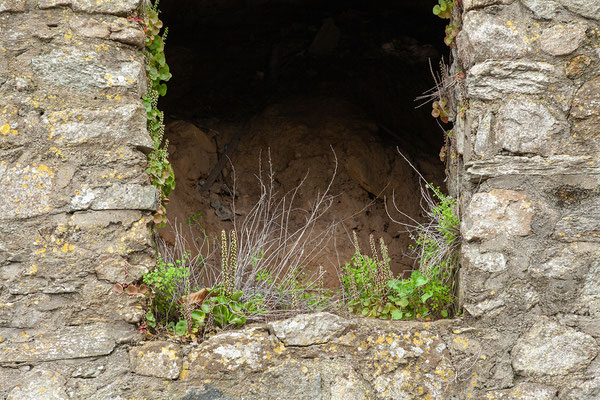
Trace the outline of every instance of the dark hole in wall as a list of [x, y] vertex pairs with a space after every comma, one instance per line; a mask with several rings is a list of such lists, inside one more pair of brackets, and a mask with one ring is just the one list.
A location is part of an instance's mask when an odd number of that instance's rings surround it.
[[[308, 172], [308, 177], [298, 195], [299, 205], [308, 207], [317, 192], [324, 190], [333, 171], [333, 149], [338, 161], [337, 176], [331, 191], [338, 196], [326, 218], [342, 221], [335, 237], [318, 262], [329, 270], [329, 284], [338, 280], [333, 265], [346, 263], [354, 251], [348, 234], [355, 229], [366, 248], [369, 233], [389, 243], [392, 268], [397, 272], [413, 268], [414, 260], [405, 255], [411, 240], [402, 227], [390, 221], [385, 210], [383, 198], [395, 194], [397, 205], [417, 221], [421, 218], [418, 176], [396, 152], [398, 146], [430, 182], [443, 186], [445, 168], [438, 158], [443, 136], [428, 106], [416, 109], [414, 99], [432, 86], [429, 58], [435, 70], [441, 57], [447, 50], [443, 43], [444, 22], [433, 15], [428, 1], [368, 1], [256, 0], [202, 1], [162, 0], [162, 18], [169, 31], [166, 48], [167, 60], [173, 73], [167, 96], [161, 100], [161, 107], [165, 110], [171, 160], [175, 168], [177, 185], [168, 208], [169, 221], [190, 222], [200, 236], [202, 229], [212, 235], [231, 227], [229, 208], [233, 171], [229, 164], [219, 172], [213, 185], [205, 183], [227, 150], [237, 177], [236, 201], [242, 215], [257, 199], [259, 193], [255, 178], [261, 153], [263, 161], [269, 149], [276, 174], [276, 185], [283, 190], [291, 190]], [[168, 242], [173, 240], [173, 231], [164, 228], [160, 233]], [[403, 222], [407, 219], [392, 213]]]

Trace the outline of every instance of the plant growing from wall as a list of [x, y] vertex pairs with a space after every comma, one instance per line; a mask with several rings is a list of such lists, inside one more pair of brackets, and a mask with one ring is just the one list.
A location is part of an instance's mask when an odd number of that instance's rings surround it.
[[166, 82], [170, 80], [171, 74], [165, 56], [164, 50], [168, 29], [164, 28], [163, 35], [159, 34], [164, 25], [159, 18], [158, 0], [153, 3], [144, 3], [136, 20], [143, 26], [145, 34], [145, 47], [146, 71], [148, 82], [148, 92], [143, 98], [143, 102], [147, 115], [147, 127], [154, 144], [153, 150], [148, 154], [149, 165], [147, 169], [152, 184], [159, 190], [161, 199], [159, 207], [154, 217], [155, 223], [164, 225], [166, 221], [166, 206], [170, 193], [175, 187], [174, 171], [168, 159], [168, 140], [163, 140], [164, 132], [164, 113], [158, 109], [158, 98], [165, 95], [167, 90]]
[[450, 47], [452, 47], [458, 34], [460, 30], [460, 26], [454, 17], [454, 10], [456, 6], [460, 4], [460, 0], [438, 0], [438, 4], [433, 7], [433, 14], [443, 19], [449, 19], [450, 21], [445, 28], [445, 34], [444, 43]]

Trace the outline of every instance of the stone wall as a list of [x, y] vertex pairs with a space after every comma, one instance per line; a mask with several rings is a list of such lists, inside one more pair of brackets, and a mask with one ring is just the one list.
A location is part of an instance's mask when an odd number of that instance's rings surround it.
[[598, 358], [600, 330], [600, 168], [598, 164], [600, 113], [600, 2], [593, 0], [464, 0], [463, 29], [458, 36], [455, 66], [466, 74], [456, 87], [457, 97], [469, 108], [455, 126], [457, 156], [449, 175], [451, 190], [461, 198], [464, 241], [459, 285], [464, 318], [432, 323], [392, 323], [359, 319], [346, 320], [329, 314], [316, 314], [220, 334], [201, 344], [184, 346], [166, 342], [144, 342], [133, 325], [143, 317], [142, 297], [117, 294], [113, 284], [133, 282], [153, 266], [154, 253], [149, 218], [158, 201], [145, 173], [145, 153], [150, 148], [140, 96], [145, 90], [142, 31], [123, 17], [138, 7], [139, 0], [0, 0], [0, 299], [0, 395], [9, 399], [478, 399], [600, 399], [600, 362]]

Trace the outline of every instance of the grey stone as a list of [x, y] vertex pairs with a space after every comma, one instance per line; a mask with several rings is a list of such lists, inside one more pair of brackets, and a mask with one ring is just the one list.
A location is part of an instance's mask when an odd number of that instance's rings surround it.
[[51, 8], [60, 7], [71, 6], [72, 2], [72, 0], [38, 0], [38, 7], [41, 9], [47, 9]]
[[477, 130], [475, 142], [474, 146], [474, 150], [476, 154], [482, 156], [486, 153], [490, 139], [492, 120], [492, 112], [487, 112], [482, 118], [480, 115], [479, 125]]
[[[116, 30], [113, 30], [110, 34], [110, 39], [122, 43], [132, 45], [139, 48], [145, 48], [145, 36], [143, 32], [139, 29], [127, 27], [120, 27]], [[111, 29], [115, 29], [113, 26]]]
[[579, 242], [573, 243], [554, 252], [552, 256], [545, 260], [541, 260], [535, 259], [528, 269], [532, 276], [536, 278], [568, 279], [574, 276], [580, 271], [586, 269], [590, 264], [590, 257], [598, 257], [597, 253], [594, 255], [595, 246], [591, 244]]
[[77, 378], [89, 379], [93, 378], [97, 378], [105, 369], [105, 365], [96, 365], [94, 366], [81, 366], [76, 369], [71, 375], [72, 377]]
[[589, 18], [597, 20], [600, 19], [600, 3], [596, 0], [558, 0], [562, 6], [572, 12], [583, 16]]
[[463, 2], [463, 6], [466, 11], [472, 10], [473, 9], [486, 7], [492, 5], [506, 4], [510, 4], [514, 1], [512, 0], [464, 0]]
[[4, 161], [0, 161], [0, 220], [5, 219], [24, 218], [42, 215], [48, 213], [51, 208], [50, 202], [52, 189], [56, 174], [56, 169], [45, 164], [33, 163], [29, 165], [22, 165], [18, 163], [13, 165], [9, 165]]
[[498, 313], [502, 309], [506, 306], [506, 302], [503, 298], [497, 297], [483, 300], [479, 302], [466, 303], [462, 306], [472, 317], [477, 318], [484, 316], [492, 316]]
[[533, 12], [535, 17], [539, 19], [551, 19], [555, 15], [558, 8], [559, 7], [555, 0], [520, 0], [524, 5]]
[[92, 189], [84, 187], [80, 193], [75, 195], [71, 200], [70, 205], [70, 210], [84, 210], [88, 209], [97, 210], [156, 210], [158, 206], [159, 196], [158, 191], [155, 187], [150, 185], [126, 184], [113, 183], [110, 187]]
[[104, 13], [125, 16], [137, 10], [141, 4], [141, 0], [109, 0], [111, 1], [103, 0], [72, 0], [72, 5], [74, 10], [90, 13]]
[[487, 252], [481, 253], [479, 249], [473, 245], [464, 244], [461, 249], [462, 256], [467, 265], [489, 273], [497, 273], [506, 269], [506, 258], [502, 253], [494, 252]]
[[532, 157], [504, 156], [499, 155], [487, 160], [473, 161], [466, 163], [467, 176], [471, 182], [478, 182], [484, 179], [489, 178], [503, 176], [543, 176], [560, 174], [569, 175], [587, 174], [594, 175], [600, 174], [600, 165], [596, 163], [593, 156], [577, 156], [559, 155], [546, 157], [536, 156]]
[[106, 65], [100, 53], [83, 51], [76, 48], [53, 50], [46, 54], [35, 57], [31, 62], [38, 79], [49, 85], [56, 85], [81, 90], [100, 89], [114, 87], [120, 87], [134, 90], [134, 92], [141, 95], [145, 87], [145, 74], [144, 67], [137, 61], [122, 62], [115, 65]]
[[561, 71], [556, 67], [548, 63], [529, 61], [485, 61], [473, 66], [467, 74], [467, 92], [470, 97], [485, 100], [496, 100], [505, 99], [507, 95], [524, 94], [535, 95], [553, 93], [553, 97], [563, 110], [568, 110], [570, 106], [573, 92], [573, 88], [566, 84], [560, 82]]
[[[110, 35], [110, 31], [109, 26], [106, 22], [96, 19], [87, 17], [83, 17], [77, 16], [69, 21], [69, 25], [71, 29], [75, 35], [84, 37], [93, 38], [106, 38]], [[70, 6], [71, 0], [67, 0]]]
[[69, 398], [65, 391], [65, 387], [66, 379], [59, 373], [43, 369], [38, 369], [26, 375], [21, 383], [10, 391], [6, 400], [68, 400]]
[[69, 143], [78, 144], [89, 142], [115, 142], [126, 143], [150, 151], [154, 146], [145, 126], [146, 114], [142, 106], [138, 104], [127, 104], [121, 106], [102, 109], [66, 109], [49, 113], [43, 117], [43, 121], [51, 132], [53, 137], [60, 137]]
[[0, 341], [0, 362], [4, 363], [25, 362], [34, 362], [72, 359], [106, 355], [112, 352], [115, 346], [114, 333], [109, 327], [102, 325], [85, 325], [64, 327], [51, 332], [30, 337], [30, 341], [16, 343], [8, 341]]
[[571, 116], [576, 119], [581, 120], [593, 117], [600, 117], [600, 76], [584, 83], [576, 93], [573, 99], [573, 105], [571, 111]]
[[24, 12], [25, 10], [25, 0], [0, 0], [0, 13], [5, 12]]
[[228, 374], [238, 370], [253, 371], [263, 371], [286, 349], [282, 346], [276, 347], [266, 333], [259, 329], [248, 329], [240, 331], [221, 333], [210, 338], [204, 342], [196, 349], [191, 351], [185, 361], [189, 369], [184, 370], [183, 374], [193, 379], [206, 376], [207, 373]]
[[499, 234], [505, 234], [511, 236], [526, 236], [531, 234], [531, 223], [534, 213], [534, 209], [525, 192], [499, 189], [495, 189], [489, 192], [474, 194], [466, 211], [461, 227], [463, 238], [468, 241], [479, 239], [490, 239]]
[[146, 343], [140, 346], [133, 347], [129, 352], [130, 363], [132, 371], [138, 375], [151, 376], [169, 379], [177, 379], [181, 372], [183, 360], [180, 347], [174, 343], [159, 341]]
[[350, 326], [350, 322], [333, 314], [322, 312], [321, 313], [300, 315], [290, 319], [274, 322], [270, 324], [271, 328], [278, 339], [289, 346], [305, 346], [326, 343], [339, 336]]
[[486, 394], [481, 396], [480, 400], [494, 399], [495, 400], [556, 400], [558, 391], [556, 388], [539, 384], [524, 382], [516, 385], [510, 389], [490, 391]]
[[502, 105], [498, 113], [496, 131], [496, 142], [504, 149], [514, 153], [535, 153], [545, 155], [554, 154], [558, 135], [567, 129], [567, 121], [558, 121], [546, 106], [532, 100], [518, 99], [511, 99]]
[[464, 34], [460, 41], [459, 45], [465, 51], [461, 53], [468, 57], [469, 65], [491, 59], [497, 60], [506, 59], [514, 59], [524, 56], [530, 50], [528, 42], [524, 39], [525, 35], [518, 27], [505, 19], [490, 14], [483, 11], [469, 11], [464, 17], [462, 30]]
[[584, 284], [579, 301], [581, 311], [588, 313], [596, 318], [600, 318], [600, 257], [590, 264], [589, 270], [584, 279]]
[[593, 337], [570, 328], [562, 326], [546, 317], [541, 317], [525, 334], [520, 337], [512, 351], [512, 366], [518, 374], [528, 377], [543, 377], [566, 376], [584, 368], [595, 358], [598, 353], [597, 343]]
[[565, 241], [598, 241], [598, 216], [600, 212], [600, 196], [595, 195], [583, 200], [575, 207], [570, 210], [568, 216], [557, 221], [553, 234], [554, 238]]
[[571, 53], [578, 49], [586, 38], [586, 26], [578, 24], [570, 24], [566, 25], [557, 25], [544, 29], [539, 40], [539, 45], [541, 50], [551, 55], [558, 56], [566, 55]]

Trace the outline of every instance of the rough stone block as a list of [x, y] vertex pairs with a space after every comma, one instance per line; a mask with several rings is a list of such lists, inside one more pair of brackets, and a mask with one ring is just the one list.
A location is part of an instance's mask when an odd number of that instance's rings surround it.
[[570, 24], [568, 25], [557, 25], [544, 29], [539, 40], [539, 45], [542, 51], [554, 56], [561, 56], [569, 54], [578, 49], [586, 38], [586, 26], [578, 24]]
[[38, 0], [38, 7], [41, 9], [46, 9], [58, 7], [62, 7], [71, 6], [72, 4], [72, 0]]
[[573, 100], [573, 105], [571, 111], [571, 116], [576, 119], [581, 120], [593, 117], [600, 117], [600, 76], [583, 84], [579, 90], [576, 93]]
[[585, 191], [569, 190], [566, 195], [580, 196], [582, 197], [573, 199], [578, 202], [574, 207], [570, 207], [568, 214], [557, 222], [553, 234], [554, 238], [566, 241], [585, 241], [596, 242], [600, 241], [600, 225], [597, 218], [600, 214], [600, 196]]
[[[108, 38], [110, 34], [110, 25], [106, 21], [102, 21], [98, 19], [90, 18], [87, 16], [75, 16], [69, 21], [69, 25], [72, 31], [75, 35], [84, 37], [93, 38]], [[70, 4], [70, 0], [67, 0], [69, 4]]]
[[282, 346], [276, 347], [265, 331], [257, 329], [247, 329], [242, 331], [221, 333], [202, 343], [197, 350], [193, 350], [187, 357], [188, 369], [182, 374], [192, 379], [198, 377], [205, 377], [206, 373], [227, 374], [239, 370], [254, 371], [252, 372], [263, 371], [269, 365], [286, 349]]
[[0, 0], [0, 13], [5, 12], [24, 12], [25, 10], [25, 0]]
[[591, 315], [596, 318], [600, 318], [600, 257], [591, 263], [588, 272], [584, 278], [583, 287], [580, 297], [578, 300], [578, 311], [583, 314], [583, 313]]
[[322, 312], [324, 313], [308, 314], [300, 315], [290, 319], [274, 322], [271, 324], [274, 334], [285, 344], [289, 346], [305, 346], [325, 343], [340, 335], [350, 326], [350, 322], [333, 314]]
[[36, 369], [26, 374], [21, 383], [10, 391], [6, 400], [67, 400], [71, 398], [65, 393], [65, 386], [66, 380], [62, 375], [57, 372], [43, 369]]
[[480, 239], [490, 239], [499, 234], [505, 234], [511, 236], [525, 236], [531, 234], [531, 223], [534, 213], [534, 209], [525, 192], [499, 189], [495, 189], [490, 192], [474, 194], [466, 212], [461, 227], [463, 238], [469, 241]]
[[520, 0], [527, 8], [533, 12], [535, 17], [539, 19], [551, 19], [555, 15], [558, 8], [559, 7], [555, 0]]
[[595, 245], [583, 242], [575, 242], [559, 249], [549, 249], [548, 251], [551, 255], [548, 257], [541, 257], [534, 259], [528, 269], [531, 274], [534, 278], [541, 278], [560, 279], [564, 280], [573, 278], [581, 275], [583, 271], [587, 271], [593, 260], [600, 259], [600, 254]]
[[7, 340], [0, 342], [0, 363], [31, 362], [41, 362], [107, 355], [114, 350], [115, 344], [111, 330], [108, 326], [100, 325], [87, 325], [85, 326], [70, 326], [57, 329], [31, 338], [30, 342], [14, 342]]
[[90, 13], [101, 13], [125, 16], [137, 10], [140, 6], [141, 0], [72, 0], [72, 5], [74, 10]]
[[23, 218], [41, 215], [50, 212], [50, 195], [55, 177], [55, 169], [43, 164], [32, 163], [34, 164], [24, 166], [17, 164], [10, 166], [5, 162], [1, 160], [0, 165], [0, 219], [6, 219]]
[[111, 34], [110, 32], [110, 39], [119, 42], [135, 46], [139, 48], [145, 48], [145, 36], [143, 31], [139, 27], [132, 24], [125, 20], [123, 21], [118, 21], [110, 25]]
[[560, 141], [560, 134], [568, 130], [568, 125], [566, 120], [559, 121], [553, 114], [548, 107], [532, 100], [518, 99], [512, 99], [501, 106], [497, 116], [496, 135], [496, 141], [502, 148], [514, 153], [534, 153], [548, 155], [559, 151], [556, 147]]
[[474, 150], [477, 155], [483, 156], [486, 152], [491, 141], [491, 137], [492, 128], [491, 130], [492, 122], [492, 112], [488, 112], [482, 117], [480, 116], [479, 124], [477, 130], [475, 139]]
[[137, 346], [132, 348], [129, 353], [130, 363], [132, 371], [138, 375], [151, 376], [169, 379], [177, 379], [180, 374], [182, 366], [182, 356], [180, 347], [173, 343], [160, 341], [147, 343], [141, 346]]
[[476, 246], [464, 244], [461, 249], [462, 256], [465, 264], [468, 268], [475, 268], [488, 273], [497, 273], [506, 270], [506, 258], [502, 253], [496, 252], [481, 252]]
[[121, 106], [104, 109], [65, 109], [44, 115], [44, 122], [52, 137], [63, 137], [60, 139], [71, 143], [94, 142], [114, 142], [127, 143], [131, 145], [149, 150], [154, 146], [145, 126], [146, 120], [146, 114], [141, 104], [126, 104]]
[[558, 390], [554, 387], [525, 382], [516, 385], [510, 389], [490, 391], [488, 392], [479, 399], [483, 400], [491, 399], [498, 400], [555, 400]]
[[525, 334], [520, 337], [512, 351], [512, 365], [516, 372], [521, 375], [532, 378], [549, 378], [568, 375], [584, 368], [598, 355], [598, 348], [595, 338], [567, 327], [562, 326], [546, 317], [538, 317], [539, 319]]
[[494, 100], [505, 99], [507, 95], [524, 94], [531, 95], [550, 94], [552, 99], [564, 110], [569, 110], [574, 89], [560, 79], [562, 72], [556, 67], [548, 63], [531, 61], [485, 61], [473, 66], [469, 71], [467, 77], [467, 93], [472, 98], [487, 100]]
[[506, 4], [510, 4], [514, 1], [512, 0], [464, 0], [463, 5], [465, 10], [468, 11], [473, 9], [486, 7], [491, 5]]
[[528, 43], [525, 39], [525, 32], [523, 32], [509, 20], [481, 11], [470, 11], [464, 17], [462, 31], [459, 41], [459, 48], [464, 59], [468, 61], [468, 65], [472, 65], [476, 63], [491, 59], [499, 60], [504, 59], [514, 59], [524, 56], [531, 49]]
[[543, 176], [564, 174], [566, 175], [585, 174], [596, 175], [600, 174], [600, 165], [593, 156], [573, 156], [561, 155], [545, 157], [537, 156], [530, 157], [497, 155], [490, 159], [478, 161], [471, 161], [466, 164], [467, 176], [471, 182], [479, 182], [483, 179], [504, 176]]
[[39, 80], [49, 85], [56, 85], [83, 91], [97, 89], [103, 89], [112, 87], [125, 88], [133, 91], [140, 96], [143, 92], [145, 85], [145, 71], [143, 65], [137, 61], [122, 62], [114, 64], [107, 64], [103, 59], [102, 55], [96, 52], [88, 52], [73, 48], [67, 49], [56, 49], [32, 59], [32, 66]]
[[600, 2], [593, 0], [558, 0], [562, 6], [572, 12], [580, 15], [585, 17], [597, 20], [600, 19]]
[[129, 184], [121, 184], [115, 183], [107, 188], [97, 188], [95, 189], [85, 188], [78, 194], [73, 197], [70, 202], [70, 209], [74, 211], [85, 210], [89, 209], [94, 210], [148, 210], [153, 211], [157, 209], [159, 198], [158, 190], [153, 186], [149, 185]]

